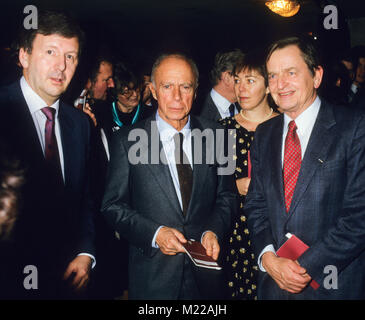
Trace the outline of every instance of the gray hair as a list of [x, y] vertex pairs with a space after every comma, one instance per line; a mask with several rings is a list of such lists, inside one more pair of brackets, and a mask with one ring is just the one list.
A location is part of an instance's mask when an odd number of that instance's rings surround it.
[[176, 53], [172, 54], [163, 54], [158, 57], [152, 67], [151, 77], [151, 81], [154, 87], [156, 87], [155, 82], [155, 73], [157, 69], [165, 59], [170, 58], [175, 58], [180, 59], [188, 63], [191, 68], [192, 71], [195, 79], [194, 88], [196, 89], [198, 85], [199, 73], [198, 69], [194, 61], [186, 56], [186, 55], [179, 53]]

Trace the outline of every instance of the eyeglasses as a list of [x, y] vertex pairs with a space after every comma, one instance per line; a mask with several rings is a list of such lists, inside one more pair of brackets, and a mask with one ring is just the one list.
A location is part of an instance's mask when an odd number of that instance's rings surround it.
[[126, 89], [125, 87], [123, 91], [122, 89], [121, 95], [122, 95], [127, 98], [131, 97], [135, 91], [136, 94], [139, 94], [141, 90], [140, 87], [132, 88], [130, 88], [126, 87]]

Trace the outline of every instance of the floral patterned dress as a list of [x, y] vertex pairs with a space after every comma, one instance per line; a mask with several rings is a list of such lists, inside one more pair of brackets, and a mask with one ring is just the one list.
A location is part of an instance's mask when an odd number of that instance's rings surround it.
[[[257, 300], [256, 289], [256, 280], [258, 271], [257, 262], [251, 246], [250, 235], [247, 224], [247, 219], [243, 210], [243, 205], [245, 196], [239, 194], [240, 202], [240, 208], [238, 217], [233, 218], [232, 224], [229, 236], [229, 241], [227, 249], [226, 263], [225, 267], [228, 280], [228, 287], [232, 299], [239, 300]], [[236, 139], [236, 144], [232, 147], [237, 149], [234, 158], [236, 161], [235, 178], [240, 179], [248, 176], [248, 154], [254, 135], [254, 131], [249, 131], [243, 127], [236, 121], [234, 117], [229, 117], [218, 121], [228, 129], [229, 134], [234, 134]], [[236, 129], [235, 134], [233, 129]]]

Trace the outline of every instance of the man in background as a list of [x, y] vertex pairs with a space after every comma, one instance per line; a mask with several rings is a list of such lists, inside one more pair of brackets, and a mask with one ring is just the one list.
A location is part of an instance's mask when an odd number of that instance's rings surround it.
[[234, 89], [234, 79], [233, 70], [236, 63], [244, 54], [238, 49], [234, 50], [234, 51], [218, 53], [215, 57], [213, 68], [210, 73], [210, 76], [213, 87], [206, 98], [200, 113], [201, 116], [214, 121], [218, 121], [220, 119], [232, 116], [239, 112], [236, 104], [237, 100]]

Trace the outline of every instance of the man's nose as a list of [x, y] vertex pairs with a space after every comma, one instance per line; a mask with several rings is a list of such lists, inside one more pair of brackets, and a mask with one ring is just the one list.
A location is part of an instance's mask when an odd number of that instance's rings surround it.
[[64, 71], [66, 68], [66, 57], [62, 55], [59, 55], [59, 56], [56, 63], [57, 65], [57, 69], [60, 71]]
[[174, 86], [173, 93], [174, 99], [177, 100], [181, 100], [181, 95], [180, 88], [178, 86]]
[[277, 82], [278, 89], [282, 89], [285, 88], [286, 84], [286, 77], [282, 76], [283, 75], [278, 75]]

